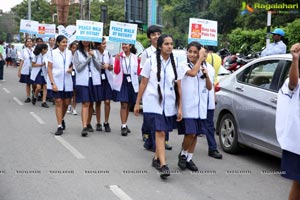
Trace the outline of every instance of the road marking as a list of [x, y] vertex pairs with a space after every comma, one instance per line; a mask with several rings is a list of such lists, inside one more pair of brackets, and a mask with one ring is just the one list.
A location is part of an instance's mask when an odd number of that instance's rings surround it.
[[45, 122], [36, 114], [34, 112], [30, 112], [30, 113], [33, 117], [33, 119], [34, 117], [36, 121], [41, 124], [45, 124]]
[[70, 151], [76, 158], [81, 159], [85, 159], [85, 156], [84, 156], [69, 143], [60, 136], [55, 136], [55, 139], [59, 141], [62, 145]]
[[121, 200], [134, 200], [126, 194], [119, 186], [115, 185], [111, 185], [107, 187]]
[[17, 103], [18, 104], [22, 106], [24, 105], [17, 97], [13, 97], [13, 98]]
[[7, 88], [3, 88], [4, 91], [9, 94], [10, 93], [11, 93]]

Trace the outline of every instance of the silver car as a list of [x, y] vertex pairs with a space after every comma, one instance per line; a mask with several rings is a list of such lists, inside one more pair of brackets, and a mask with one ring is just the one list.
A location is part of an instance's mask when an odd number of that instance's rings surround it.
[[292, 58], [290, 54], [283, 54], [258, 58], [247, 64], [232, 74], [219, 82], [219, 90], [216, 94], [215, 124], [216, 132], [219, 136], [220, 144], [224, 151], [230, 153], [237, 153], [241, 144], [281, 158], [281, 149], [276, 138], [275, 125], [275, 118], [277, 99], [277, 93], [288, 76]]

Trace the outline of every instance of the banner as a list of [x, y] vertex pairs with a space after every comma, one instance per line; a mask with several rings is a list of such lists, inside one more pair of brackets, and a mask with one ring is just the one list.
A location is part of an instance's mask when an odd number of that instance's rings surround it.
[[38, 28], [39, 22], [30, 20], [27, 20], [21, 19], [20, 24], [20, 32], [31, 34], [37, 34], [38, 30]]
[[217, 32], [217, 21], [213, 21], [204, 19], [190, 18], [189, 23], [189, 28], [188, 43], [193, 42], [191, 41], [196, 41], [202, 44], [203, 45], [213, 46], [217, 46], [218, 45]]
[[124, 23], [122, 22], [112, 21], [110, 22], [109, 41], [116, 42], [131, 44], [135, 44], [136, 40], [137, 32], [137, 24]]
[[80, 20], [76, 20], [76, 40], [84, 41], [97, 42], [101, 43], [102, 42], [103, 32], [103, 23], [101, 22], [90, 21]]
[[47, 38], [45, 37], [51, 38], [55, 38], [56, 32], [56, 25], [54, 24], [39, 24], [38, 27], [38, 34], [37, 32], [38, 37]]

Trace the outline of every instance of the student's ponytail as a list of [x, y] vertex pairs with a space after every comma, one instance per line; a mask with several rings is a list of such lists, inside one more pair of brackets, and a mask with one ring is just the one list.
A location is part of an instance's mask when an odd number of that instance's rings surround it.
[[157, 87], [159, 98], [159, 103], [163, 102], [162, 101], [162, 94], [160, 85], [161, 77], [161, 60], [160, 56], [161, 52], [160, 48], [157, 48], [156, 54], [157, 64]]
[[173, 53], [171, 53], [170, 56], [172, 66], [175, 78], [174, 83], [174, 87], [176, 98], [176, 105], [178, 104], [179, 100], [178, 84], [177, 80], [178, 76], [176, 68], [176, 66]]

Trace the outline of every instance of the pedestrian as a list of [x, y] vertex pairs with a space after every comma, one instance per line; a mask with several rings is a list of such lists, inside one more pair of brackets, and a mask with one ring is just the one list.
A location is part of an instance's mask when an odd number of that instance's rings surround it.
[[3, 81], [4, 79], [4, 73], [5, 57], [5, 52], [3, 44], [4, 44], [4, 43], [1, 39], [0, 42], [0, 81]]
[[73, 87], [70, 67], [72, 60], [72, 53], [67, 48], [67, 38], [62, 35], [58, 35], [56, 39], [56, 44], [48, 60], [48, 70], [47, 87], [48, 91], [55, 100], [55, 107], [57, 122], [58, 126], [55, 135], [62, 135], [64, 130], [66, 129], [66, 124], [64, 120], [64, 117], [67, 110], [67, 106], [69, 105], [72, 95]]
[[114, 101], [120, 102], [120, 106], [121, 130], [121, 136], [127, 136], [131, 132], [128, 127], [127, 123], [129, 112], [130, 105], [134, 105], [135, 103], [139, 85], [138, 79], [140, 64], [136, 55], [137, 49], [133, 46], [135, 45], [122, 43], [122, 52], [118, 54], [115, 58], [114, 67], [114, 72], [116, 75], [114, 79]]
[[267, 45], [267, 47], [261, 52], [261, 56], [275, 55], [278, 54], [285, 54], [286, 52], [286, 44], [282, 41], [285, 35], [285, 33], [282, 29], [278, 28], [277, 28], [272, 32], [271, 32], [274, 42]]
[[152, 160], [152, 166], [160, 172], [160, 177], [164, 179], [170, 176], [170, 170], [166, 164], [165, 153], [165, 133], [172, 131], [176, 124], [176, 114], [179, 122], [182, 118], [181, 89], [180, 79], [179, 81], [177, 71], [178, 63], [175, 63], [174, 57], [172, 53], [173, 45], [173, 39], [170, 35], [162, 34], [157, 41], [157, 47], [156, 56], [151, 56], [145, 63], [141, 74], [142, 76], [142, 80], [140, 84], [139, 90], [134, 109], [135, 115], [138, 115], [139, 111], [140, 101], [143, 100], [143, 107], [144, 123], [146, 130], [150, 130], [155, 132], [155, 141], [156, 145], [155, 154]]
[[215, 105], [216, 104], [215, 97], [215, 93], [214, 86], [216, 82], [217, 84], [217, 77], [221, 64], [221, 60], [220, 56], [215, 53], [210, 52], [208, 55], [206, 51], [205, 55], [206, 61], [205, 63], [209, 73], [210, 78], [213, 84], [212, 90], [208, 91], [208, 98], [207, 115], [205, 123], [207, 129], [206, 133], [206, 137], [208, 145], [208, 156], [218, 159], [222, 159], [222, 154], [218, 151], [217, 146], [217, 144], [215, 138], [214, 115]]
[[81, 115], [82, 125], [83, 128], [81, 132], [81, 137], [86, 137], [88, 134], [88, 132], [93, 132], [94, 130], [91, 124], [91, 122], [93, 111], [93, 103], [96, 102], [101, 101], [101, 81], [99, 73], [100, 69], [101, 71], [100, 61], [97, 57], [96, 51], [91, 48], [91, 42], [85, 41], [79, 41], [77, 49], [74, 56], [73, 63], [76, 73], [76, 103], [82, 103]]
[[47, 75], [46, 70], [46, 56], [48, 49], [48, 48], [47, 44], [41, 43], [43, 44], [38, 44], [35, 48], [33, 52], [34, 55], [32, 61], [32, 69], [31, 73], [30, 78], [36, 86], [33, 97], [32, 98], [32, 104], [35, 105], [38, 97], [39, 92], [43, 89], [42, 100], [42, 102], [41, 107], [48, 108], [50, 108], [49, 107], [46, 102], [47, 93], [46, 76]]
[[30, 78], [30, 76], [32, 68], [32, 63], [33, 53], [32, 40], [31, 38], [27, 38], [25, 41], [25, 47], [22, 51], [20, 58], [21, 60], [20, 65], [18, 69], [18, 77], [20, 78], [19, 82], [22, 83], [26, 84], [26, 95], [27, 97], [25, 101], [23, 102], [27, 103], [31, 102], [30, 94], [31, 90], [32, 81]]
[[212, 82], [208, 74], [208, 70], [205, 64], [206, 54], [206, 50], [202, 47], [200, 43], [194, 41], [189, 43], [187, 47], [187, 63], [182, 64], [179, 69], [179, 76], [182, 77], [181, 83], [182, 95], [182, 115], [183, 119], [178, 124], [178, 135], [184, 135], [182, 145], [182, 149], [178, 156], [178, 164], [179, 168], [183, 170], [187, 168], [193, 171], [198, 171], [198, 168], [192, 159], [195, 149], [197, 142], [197, 136], [206, 133], [206, 127], [205, 122], [207, 115], [207, 111], [208, 91], [212, 89]]
[[10, 42], [6, 47], [6, 61], [7, 67], [13, 66], [12, 65], [12, 48]]
[[[147, 32], [147, 36], [150, 42], [150, 47], [147, 48], [142, 52], [141, 57], [141, 68], [143, 68], [143, 66], [147, 59], [151, 57], [152, 55], [156, 56], [157, 40], [161, 34], [162, 33], [162, 29], [160, 26], [154, 25], [152, 25], [148, 27]], [[144, 148], [151, 151], [155, 151], [155, 132], [150, 132], [149, 130], [145, 130], [145, 127], [143, 123], [142, 128], [142, 136], [144, 143]], [[167, 150], [172, 150], [172, 146], [169, 143], [169, 133], [167, 132], [166, 131], [165, 148]]]
[[14, 45], [11, 45], [11, 55], [12, 63], [12, 67], [16, 67], [16, 58], [18, 57], [17, 50]]
[[97, 121], [96, 130], [98, 131], [102, 131], [101, 118], [101, 103], [103, 100], [104, 104], [104, 121], [103, 125], [105, 132], [111, 132], [111, 130], [108, 120], [109, 122], [110, 109], [111, 109], [110, 105], [110, 101], [112, 100], [113, 89], [112, 91], [113, 85], [113, 59], [109, 52], [106, 49], [106, 40], [104, 36], [101, 43], [95, 43], [97, 56], [100, 60], [102, 67], [100, 74], [101, 80], [101, 97], [102, 97], [101, 101], [97, 102], [96, 103], [96, 115]]
[[293, 180], [289, 195], [289, 200], [300, 200], [300, 166], [299, 168], [300, 158], [300, 117], [299, 113], [300, 109], [300, 96], [299, 73], [300, 43], [296, 43], [291, 47], [290, 51], [292, 55], [292, 61], [291, 66], [289, 72], [289, 77], [284, 83], [278, 93], [277, 103], [276, 118], [276, 132], [278, 141], [282, 149], [281, 168], [283, 177]]
[[[73, 94], [70, 105], [68, 107], [67, 113], [71, 114], [72, 113], [73, 115], [77, 115], [78, 114], [76, 110], [76, 75], [75, 68], [72, 62], [72, 73], [73, 89]], [[69, 45], [69, 49], [72, 53], [74, 59], [74, 57], [75, 53], [77, 49], [78, 44], [76, 43], [78, 42], [73, 42]]]

